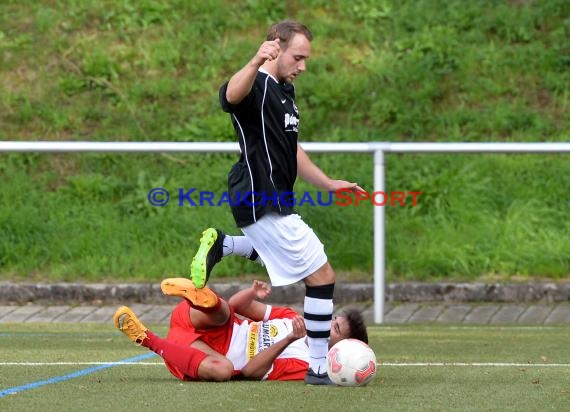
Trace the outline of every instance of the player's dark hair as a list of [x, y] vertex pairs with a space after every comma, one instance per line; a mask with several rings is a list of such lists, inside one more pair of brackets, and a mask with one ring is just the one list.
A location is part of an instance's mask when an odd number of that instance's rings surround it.
[[298, 22], [289, 20], [285, 20], [274, 24], [270, 27], [268, 31], [266, 40], [270, 40], [268, 41], [279, 39], [282, 44], [282, 47], [286, 47], [295, 34], [302, 34], [310, 41], [312, 41], [313, 36], [310, 30], [304, 25]]
[[349, 334], [349, 338], [357, 339], [367, 344], [368, 344], [368, 336], [366, 326], [362, 314], [359, 310], [352, 308], [343, 310], [342, 316], [346, 318], [348, 322], [350, 331]]

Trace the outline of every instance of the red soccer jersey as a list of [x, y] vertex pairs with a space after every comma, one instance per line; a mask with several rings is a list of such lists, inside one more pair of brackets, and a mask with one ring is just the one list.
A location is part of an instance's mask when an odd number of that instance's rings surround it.
[[[285, 338], [292, 330], [292, 319], [299, 314], [289, 308], [283, 307], [271, 307], [268, 318], [261, 321], [255, 322], [238, 318], [231, 308], [230, 320], [218, 328], [199, 330], [192, 325], [189, 314], [190, 307], [187, 301], [182, 301], [174, 310], [171, 317], [170, 328], [167, 339], [182, 345], [189, 345], [199, 338], [216, 351], [228, 357], [232, 361], [237, 374], [252, 357], [269, 346]], [[289, 345], [274, 361], [272, 367], [263, 379], [272, 380], [303, 380], [308, 367], [309, 354], [305, 339], [301, 338]], [[189, 379], [175, 367], [165, 362], [172, 374], [180, 379]]]

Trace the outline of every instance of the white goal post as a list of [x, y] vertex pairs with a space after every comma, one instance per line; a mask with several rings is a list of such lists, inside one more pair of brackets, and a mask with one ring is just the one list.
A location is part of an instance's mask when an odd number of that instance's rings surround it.
[[[570, 143], [561, 142], [521, 143], [411, 143], [373, 142], [354, 143], [332, 142], [309, 142], [300, 144], [306, 152], [346, 154], [351, 153], [372, 154], [374, 165], [374, 192], [385, 192], [385, 167], [384, 158], [386, 153], [533, 153], [537, 154], [544, 153], [570, 153]], [[226, 153], [239, 152], [238, 143], [206, 142], [100, 142], [78, 141], [1, 141], [0, 152], [65, 152], [69, 153], [80, 152], [157, 152]], [[383, 324], [385, 296], [385, 206], [374, 206], [374, 323]]]

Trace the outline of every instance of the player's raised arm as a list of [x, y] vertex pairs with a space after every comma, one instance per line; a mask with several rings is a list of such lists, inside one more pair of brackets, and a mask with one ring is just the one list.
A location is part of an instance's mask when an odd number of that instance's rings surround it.
[[236, 313], [255, 321], [263, 320], [267, 309], [267, 305], [257, 300], [260, 299], [264, 299], [271, 293], [271, 286], [265, 282], [254, 280], [251, 286], [236, 293], [229, 298], [228, 304], [233, 307]]
[[226, 99], [231, 104], [238, 104], [250, 93], [257, 74], [258, 69], [268, 60], [271, 61], [277, 58], [280, 52], [279, 39], [276, 40], [266, 41], [261, 45], [256, 54], [247, 64], [230, 78], [226, 92]]

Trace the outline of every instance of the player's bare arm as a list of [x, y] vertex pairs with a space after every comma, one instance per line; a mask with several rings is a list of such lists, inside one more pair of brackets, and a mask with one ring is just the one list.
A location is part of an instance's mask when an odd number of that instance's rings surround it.
[[365, 191], [356, 183], [342, 180], [332, 179], [325, 174], [319, 167], [315, 165], [299, 144], [297, 150], [297, 173], [299, 177], [318, 188], [327, 191], [332, 191], [334, 192], [340, 189], [349, 189], [353, 191]]
[[256, 54], [247, 64], [230, 78], [226, 92], [226, 99], [231, 104], [238, 104], [250, 93], [257, 74], [258, 69], [267, 61], [272, 61], [276, 59], [280, 52], [279, 40], [266, 41], [261, 45]]
[[305, 323], [303, 317], [298, 316], [292, 319], [292, 331], [288, 334], [286, 338], [265, 349], [252, 358], [241, 371], [241, 376], [246, 379], [261, 379], [270, 369], [274, 361], [283, 351], [287, 346], [296, 340], [305, 336], [306, 332]]
[[254, 280], [251, 286], [236, 293], [228, 299], [228, 304], [233, 307], [236, 313], [256, 321], [262, 321], [266, 311], [267, 305], [259, 301], [266, 298], [271, 292], [271, 288], [269, 284], [265, 282], [257, 280]]

